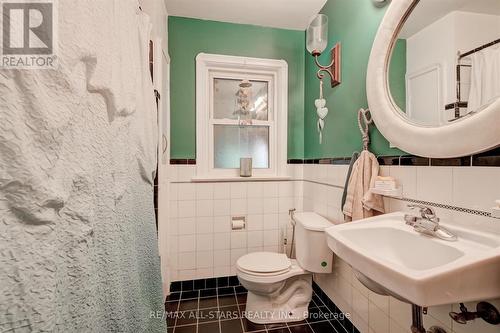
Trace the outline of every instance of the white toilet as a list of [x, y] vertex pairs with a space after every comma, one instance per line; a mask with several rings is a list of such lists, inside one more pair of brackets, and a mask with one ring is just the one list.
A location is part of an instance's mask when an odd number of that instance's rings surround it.
[[325, 228], [332, 226], [331, 222], [315, 213], [306, 212], [293, 214], [296, 225], [295, 235], [296, 241], [295, 249], [297, 259], [289, 259], [284, 253], [258, 252], [245, 255], [237, 260], [237, 274], [240, 282], [248, 291], [246, 314], [247, 319], [257, 324], [267, 324], [279, 322], [290, 322], [304, 320], [308, 315], [308, 306], [312, 296], [312, 273], [330, 273], [332, 269], [333, 252], [329, 249], [324, 231]]

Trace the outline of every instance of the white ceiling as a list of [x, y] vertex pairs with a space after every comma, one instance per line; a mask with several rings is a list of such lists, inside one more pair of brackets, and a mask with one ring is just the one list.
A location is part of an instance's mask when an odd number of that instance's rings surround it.
[[421, 30], [427, 26], [435, 22], [449, 13], [453, 11], [461, 11], [496, 15], [500, 15], [500, 0], [421, 0], [414, 10], [405, 24], [400, 34], [400, 38], [408, 38]]
[[210, 20], [235, 23], [248, 24], [270, 27], [299, 30], [305, 30], [307, 27], [311, 18], [319, 12], [327, 0], [164, 0], [167, 7], [168, 14], [172, 16], [178, 16]]

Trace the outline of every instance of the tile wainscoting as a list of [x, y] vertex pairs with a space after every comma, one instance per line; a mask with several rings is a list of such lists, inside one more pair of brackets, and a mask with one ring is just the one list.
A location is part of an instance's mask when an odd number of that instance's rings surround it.
[[[171, 165], [169, 239], [173, 271], [172, 280], [188, 280], [231, 275], [235, 274], [234, 263], [241, 255], [258, 250], [282, 251], [284, 228], [290, 238], [289, 209], [295, 208], [299, 211], [314, 211], [337, 223], [343, 220], [340, 204], [348, 166], [345, 161], [338, 164], [288, 164], [289, 175], [293, 179], [279, 182], [191, 183], [195, 170], [195, 165]], [[469, 227], [480, 225], [491, 232], [500, 233], [500, 220], [452, 209], [454, 207], [487, 212], [500, 197], [500, 167], [420, 166], [381, 165], [381, 175], [392, 175], [403, 185], [403, 199], [385, 199], [386, 211], [406, 210], [407, 200], [418, 200], [436, 203], [437, 214], [445, 221]], [[350, 266], [335, 256], [333, 274], [315, 276], [315, 281], [342, 311], [351, 313], [353, 322], [362, 333], [410, 333], [411, 310], [409, 305], [391, 298], [372, 293], [358, 282]], [[424, 317], [426, 326], [439, 325], [453, 333], [497, 333], [499, 328], [477, 320], [466, 325], [458, 325], [449, 318], [448, 311], [458, 311], [458, 304], [429, 308], [429, 314]], [[229, 218], [233, 215], [245, 215], [247, 219], [247, 229], [240, 231], [231, 231]], [[500, 300], [492, 300], [493, 304], [500, 308]], [[466, 304], [469, 309], [475, 309], [475, 303]]]
[[[283, 249], [283, 233], [292, 234], [288, 211], [293, 208], [302, 211], [302, 182], [295, 179], [302, 179], [302, 166], [288, 166], [289, 175], [292, 180], [280, 181], [210, 182], [192, 182], [191, 180], [195, 174], [195, 165], [171, 165], [169, 204], [169, 219], [168, 244], [170, 252], [172, 280], [185, 280], [232, 275], [236, 275], [235, 262], [239, 257], [250, 252], [261, 251], [277, 252]], [[246, 227], [242, 230], [231, 230], [231, 220], [232, 216], [246, 216]]]

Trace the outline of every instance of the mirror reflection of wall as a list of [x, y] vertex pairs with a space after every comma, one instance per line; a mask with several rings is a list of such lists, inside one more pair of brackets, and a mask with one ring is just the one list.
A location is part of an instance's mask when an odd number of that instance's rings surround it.
[[[429, 126], [443, 126], [461, 118], [479, 112], [500, 97], [500, 43], [493, 43], [500, 38], [500, 0], [421, 0], [408, 18], [398, 36], [391, 60], [389, 82], [394, 101], [410, 120], [418, 124]], [[485, 45], [490, 45], [465, 57], [458, 56]]]

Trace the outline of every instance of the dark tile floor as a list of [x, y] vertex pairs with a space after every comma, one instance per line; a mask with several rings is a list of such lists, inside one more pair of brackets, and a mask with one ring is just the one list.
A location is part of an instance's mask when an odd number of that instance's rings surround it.
[[304, 321], [285, 324], [260, 325], [252, 323], [244, 317], [247, 292], [242, 286], [226, 286], [204, 289], [173, 292], [167, 299], [165, 304], [168, 329], [168, 333], [231, 333], [256, 332], [263, 333], [355, 333], [359, 332], [348, 319], [340, 315], [340, 311], [327, 297], [325, 300], [325, 294], [315, 285], [313, 297], [309, 307], [309, 317]]

